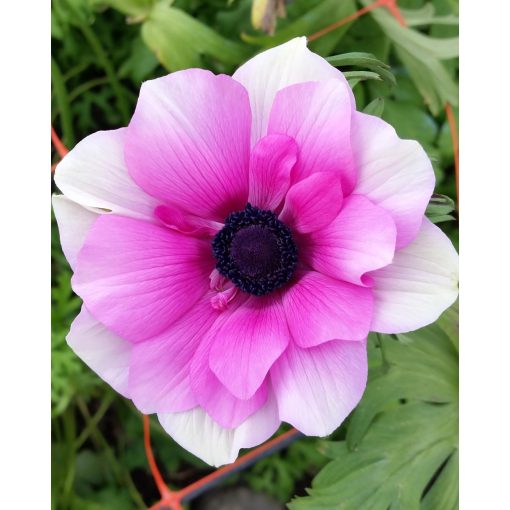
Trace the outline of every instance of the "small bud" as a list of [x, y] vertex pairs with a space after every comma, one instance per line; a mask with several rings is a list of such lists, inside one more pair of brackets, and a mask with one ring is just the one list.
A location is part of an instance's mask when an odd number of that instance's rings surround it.
[[283, 18], [286, 17], [285, 4], [285, 0], [253, 0], [252, 7], [251, 17], [253, 28], [260, 29], [273, 36], [276, 28], [276, 21], [277, 17]]

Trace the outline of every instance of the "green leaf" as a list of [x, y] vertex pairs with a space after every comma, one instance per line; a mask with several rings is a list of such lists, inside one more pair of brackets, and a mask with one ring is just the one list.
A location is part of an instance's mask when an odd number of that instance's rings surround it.
[[363, 398], [350, 419], [345, 441], [326, 443], [324, 451], [332, 460], [315, 478], [307, 497], [296, 499], [289, 505], [291, 510], [391, 510], [454, 510], [458, 488], [456, 473], [458, 441], [458, 353], [444, 330], [435, 324], [415, 332], [398, 335], [398, 339], [385, 335], [378, 335], [379, 346], [369, 348], [370, 366], [369, 382]]
[[147, 45], [155, 54], [164, 67], [171, 71], [195, 67], [203, 67], [201, 56], [206, 55], [217, 59], [227, 64], [236, 65], [241, 63], [247, 55], [246, 50], [243, 46], [227, 39], [218, 34], [213, 30], [180, 9], [170, 7], [162, 3], [158, 3], [154, 7], [142, 25], [142, 38]]
[[348, 71], [343, 73], [347, 80], [358, 80], [356, 81], [373, 80], [380, 81], [382, 80], [379, 74], [371, 71]]
[[[451, 129], [449, 122], [446, 118], [441, 127], [437, 142], [437, 145], [441, 155], [449, 164], [453, 165], [454, 159], [454, 154]], [[456, 126], [459, 126], [458, 112], [458, 108], [453, 108], [454, 117], [456, 122]]]
[[[390, 66], [379, 60], [373, 55], [369, 53], [353, 52], [351, 53], [341, 54], [328, 57], [326, 59], [330, 64], [336, 67], [353, 66], [364, 68], [372, 71], [371, 76], [375, 73], [378, 77], [366, 78], [360, 77], [360, 79], [371, 79], [382, 80], [388, 83], [392, 87], [396, 85], [395, 77], [390, 70]], [[345, 77], [357, 78], [352, 72], [344, 72]]]
[[406, 22], [409, 27], [415, 26], [434, 25], [458, 25], [459, 21], [458, 17], [451, 14], [440, 16], [436, 16], [434, 4], [427, 3], [418, 9], [408, 9], [400, 8], [400, 11]]
[[379, 117], [381, 117], [383, 113], [385, 104], [384, 98], [380, 97], [379, 97], [377, 98], [376, 98], [372, 101], [364, 108], [363, 112], [367, 114], [372, 115]]
[[[456, 106], [458, 102], [458, 87], [441, 61], [458, 57], [458, 38], [433, 38], [414, 30], [400, 25], [386, 9], [374, 9], [370, 14], [383, 30], [387, 36], [393, 43], [397, 54], [408, 70], [410, 75], [432, 113], [436, 115], [440, 112], [446, 103]], [[365, 7], [371, 4], [371, 0], [360, 0]]]
[[[149, 13], [156, 1], [157, 0], [90, 0], [91, 5], [96, 8], [106, 6], [112, 7], [127, 15], [138, 18], [145, 17]], [[167, 1], [168, 6], [172, 1]]]
[[438, 133], [438, 127], [433, 117], [422, 107], [421, 108], [413, 104], [392, 100], [387, 100], [386, 103], [383, 118], [395, 128], [399, 137], [406, 139], [411, 139], [416, 140], [425, 147], [434, 143]]
[[458, 351], [459, 347], [459, 304], [458, 299], [455, 304], [445, 311], [440, 317], [437, 322], [437, 324], [448, 336], [457, 351]]
[[154, 72], [159, 63], [154, 54], [142, 41], [141, 37], [138, 37], [133, 40], [128, 58], [123, 63], [119, 70], [119, 76], [122, 78], [129, 76], [137, 86]]
[[437, 223], [456, 219], [450, 213], [454, 211], [456, 207], [454, 201], [449, 197], [445, 195], [433, 194], [430, 200], [425, 213], [428, 218], [434, 223]]
[[459, 503], [458, 489], [459, 481], [459, 455], [456, 451], [448, 460], [431, 489], [428, 491], [423, 500], [421, 510], [436, 510], [440, 509], [451, 510], [457, 510]]
[[351, 53], [340, 54], [327, 57], [326, 59], [331, 65], [339, 67], [344, 66], [356, 66], [370, 68], [381, 68], [390, 69], [390, 66], [376, 58], [373, 54], [361, 52], [349, 52]]

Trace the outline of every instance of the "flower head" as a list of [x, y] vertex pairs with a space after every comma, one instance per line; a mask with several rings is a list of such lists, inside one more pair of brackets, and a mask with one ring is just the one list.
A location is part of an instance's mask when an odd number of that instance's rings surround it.
[[457, 297], [457, 254], [446, 236], [423, 216], [434, 186], [434, 174], [429, 160], [419, 143], [399, 139], [392, 127], [382, 120], [356, 111], [353, 95], [342, 74], [308, 49], [304, 37], [257, 55], [231, 77], [193, 68], [143, 83], [135, 113], [127, 128], [95, 133], [78, 144], [57, 167], [55, 180], [63, 195], [53, 197], [64, 252], [74, 271], [72, 286], [84, 302], [67, 338], [69, 345], [101, 377], [145, 413], [157, 413], [164, 428], [180, 444], [208, 462], [217, 465], [233, 461], [241, 448], [254, 446], [270, 437], [284, 420], [306, 434], [324, 436], [336, 429], [362, 397], [367, 377], [366, 339], [369, 331], [395, 333], [419, 328], [435, 320]]

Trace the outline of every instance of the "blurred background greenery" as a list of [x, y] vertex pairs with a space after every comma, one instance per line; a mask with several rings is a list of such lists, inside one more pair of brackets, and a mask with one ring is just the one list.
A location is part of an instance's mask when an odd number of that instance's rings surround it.
[[[254, 467], [229, 479], [228, 484], [241, 484], [265, 493], [283, 505], [291, 501], [291, 509], [453, 510], [458, 507], [457, 436], [458, 311], [454, 306], [434, 325], [409, 335], [369, 337], [370, 383], [361, 404], [346, 423], [327, 441], [313, 438], [300, 439], [285, 451], [258, 462]], [[127, 125], [134, 108], [141, 82], [182, 68], [201, 67], [228, 74], [255, 53], [300, 35], [310, 35], [368, 5], [373, 0], [160, 0], [52, 0], [52, 124], [68, 148], [94, 131]], [[404, 28], [382, 7], [309, 43], [312, 50], [326, 57], [348, 54], [330, 59], [345, 72], [354, 91], [358, 107], [391, 122], [401, 137], [419, 140], [431, 158], [436, 176], [436, 192], [456, 199], [453, 146], [444, 107], [448, 102], [458, 117], [458, 0], [400, 0], [398, 4], [409, 27]], [[61, 251], [56, 226], [52, 217], [52, 507], [59, 510], [144, 509], [158, 497], [148, 470], [143, 448], [141, 416], [131, 404], [110, 389], [72, 353], [64, 339], [81, 304], [70, 288], [71, 271]], [[209, 467], [179, 447], [164, 433], [155, 419], [151, 423], [155, 453], [167, 481], [173, 486], [182, 487], [210, 471]], [[434, 216], [458, 248], [458, 228], [455, 211]], [[304, 491], [312, 485], [309, 497]]]

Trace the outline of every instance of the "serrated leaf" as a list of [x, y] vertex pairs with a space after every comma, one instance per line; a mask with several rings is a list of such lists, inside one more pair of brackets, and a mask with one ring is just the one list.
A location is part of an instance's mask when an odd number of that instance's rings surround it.
[[449, 197], [445, 195], [437, 194], [433, 194], [430, 200], [426, 210], [426, 214], [430, 215], [443, 214], [447, 214], [455, 210], [455, 202]]
[[433, 216], [428, 219], [432, 220], [430, 221], [435, 224], [442, 223], [455, 220], [455, 217], [451, 215], [441, 215], [437, 216]]
[[456, 208], [455, 203], [451, 198], [444, 195], [437, 194], [433, 194], [426, 209], [425, 214], [432, 222], [436, 224], [442, 222], [448, 221], [455, 220], [454, 216], [450, 214]]
[[398, 340], [387, 335], [379, 335], [382, 364], [372, 369], [365, 394], [350, 420], [346, 440], [325, 445], [324, 452], [334, 459], [317, 475], [308, 491], [309, 496], [292, 501], [289, 506], [291, 510], [427, 510], [438, 509], [453, 510], [458, 487], [455, 470], [458, 442], [458, 354], [444, 330], [435, 324], [412, 333], [398, 335]]
[[[355, 52], [350, 53], [335, 55], [325, 58], [330, 64], [336, 67], [354, 66], [364, 68], [377, 74], [382, 80], [386, 82], [392, 87], [396, 85], [395, 77], [391, 71], [390, 66], [376, 58], [375, 56], [369, 53]], [[350, 71], [344, 72], [347, 76]]]
[[426, 494], [422, 502], [421, 510], [457, 510], [459, 503], [458, 487], [459, 483], [459, 456], [458, 452], [454, 452], [443, 468], [433, 486]]

